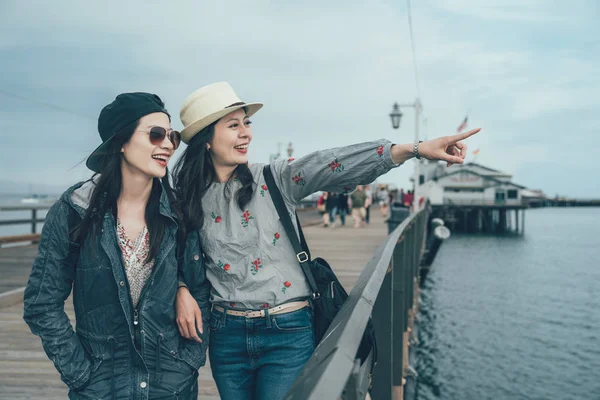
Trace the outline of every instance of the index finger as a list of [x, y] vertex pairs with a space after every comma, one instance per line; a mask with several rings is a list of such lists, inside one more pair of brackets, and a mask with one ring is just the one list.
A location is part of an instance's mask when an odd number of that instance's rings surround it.
[[451, 136], [450, 137], [453, 143], [454, 142], [455, 142], [463, 140], [477, 133], [482, 129], [480, 128], [476, 128], [464, 133], [458, 134]]

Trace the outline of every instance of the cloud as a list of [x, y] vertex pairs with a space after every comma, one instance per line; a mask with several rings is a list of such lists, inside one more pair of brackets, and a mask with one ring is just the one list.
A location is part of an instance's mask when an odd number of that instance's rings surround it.
[[[300, 6], [282, 3], [215, 2], [207, 4], [191, 1], [145, 3], [112, 1], [100, 3], [56, 1], [51, 7], [43, 2], [2, 4], [4, 23], [0, 28], [0, 89], [67, 108], [90, 119], [49, 110], [30, 102], [0, 96], [0, 129], [28, 131], [11, 139], [11, 151], [3, 150], [2, 157], [13, 165], [28, 164], [28, 168], [13, 168], [10, 173], [19, 180], [62, 182], [87, 173], [83, 167], [68, 171], [98, 144], [94, 120], [101, 107], [122, 91], [143, 90], [159, 93], [174, 116], [173, 127], [181, 128], [176, 112], [186, 96], [201, 85], [227, 79], [247, 101], [265, 101], [265, 108], [255, 116], [255, 137], [250, 155], [254, 162], [266, 162], [280, 143], [294, 142], [296, 156], [324, 148], [384, 137], [396, 142], [412, 142], [414, 129], [414, 112], [406, 108], [400, 131], [392, 131], [388, 115], [394, 102], [409, 103], [417, 96], [405, 6], [384, 2], [304, 3]], [[482, 148], [480, 160], [500, 169], [519, 172], [544, 164], [549, 172], [561, 167], [555, 165], [553, 145], [569, 145], [568, 129], [577, 132], [581, 141], [596, 141], [600, 87], [595, 75], [600, 63], [594, 42], [593, 4], [551, 4], [539, 2], [450, 0], [441, 2], [413, 2], [413, 19], [422, 99], [428, 123], [420, 132], [431, 137], [452, 133], [468, 112], [470, 126], [484, 126], [484, 131], [469, 141], [470, 148]], [[408, 177], [412, 175], [412, 162], [379, 179], [408, 187]], [[561, 186], [544, 172], [534, 185], [554, 192]], [[588, 197], [600, 190], [573, 186], [572, 190]], [[574, 159], [585, 158], [588, 146], [582, 146]], [[581, 180], [592, 179], [591, 172], [582, 168]], [[69, 137], [68, 147], [60, 140]]]

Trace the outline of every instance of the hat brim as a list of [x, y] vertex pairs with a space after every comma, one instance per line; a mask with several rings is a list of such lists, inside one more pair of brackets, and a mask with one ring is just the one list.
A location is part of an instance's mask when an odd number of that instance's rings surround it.
[[96, 148], [88, 158], [86, 162], [86, 166], [91, 170], [99, 174], [102, 164], [102, 158], [108, 154], [107, 151], [110, 146], [116, 135], [115, 134]]
[[199, 120], [196, 121], [184, 128], [181, 132], [182, 141], [187, 144], [198, 133], [203, 129], [216, 121], [229, 114], [243, 108], [247, 108], [247, 116], [252, 116], [263, 107], [263, 103], [249, 103], [233, 107], [230, 107], [208, 115]]

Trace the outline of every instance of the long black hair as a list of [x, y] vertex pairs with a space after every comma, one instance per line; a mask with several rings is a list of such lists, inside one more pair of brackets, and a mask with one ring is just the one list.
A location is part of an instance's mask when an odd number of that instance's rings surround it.
[[[96, 243], [96, 238], [101, 231], [105, 214], [110, 211], [116, 221], [117, 211], [117, 201], [122, 189], [121, 152], [122, 146], [129, 141], [139, 124], [139, 119], [125, 127], [116, 134], [103, 157], [99, 173], [94, 174], [90, 180], [95, 183], [89, 204], [80, 224], [74, 230], [74, 239], [79, 243], [83, 243], [84, 239], [89, 238], [92, 244]], [[173, 196], [167, 172], [163, 178], [153, 178], [151, 192], [145, 210], [145, 220], [150, 240], [150, 247], [146, 262], [152, 260], [156, 257], [169, 220], [159, 212], [161, 192], [161, 180], [163, 188], [171, 200]]]
[[[186, 230], [190, 232], [202, 228], [204, 220], [204, 215], [202, 207], [202, 199], [217, 176], [207, 144], [214, 137], [216, 121], [203, 129], [192, 138], [174, 168], [174, 188], [176, 195], [176, 207], [182, 212]], [[254, 191], [252, 174], [247, 164], [238, 164], [224, 189], [227, 197], [230, 192], [230, 183], [234, 177], [238, 179], [242, 185], [235, 195], [237, 206], [243, 211], [245, 207], [250, 201]]]

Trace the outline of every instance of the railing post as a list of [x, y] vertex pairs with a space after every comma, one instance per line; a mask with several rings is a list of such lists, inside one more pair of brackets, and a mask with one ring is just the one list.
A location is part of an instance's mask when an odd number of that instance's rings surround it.
[[405, 331], [409, 325], [409, 311], [412, 305], [413, 276], [412, 276], [414, 260], [415, 260], [415, 253], [414, 249], [415, 243], [415, 230], [414, 226], [410, 226], [406, 232], [407, 238], [407, 258], [405, 266], [405, 298], [406, 303], [404, 316], [405, 324]]
[[394, 357], [393, 350], [393, 321], [394, 317], [393, 298], [393, 274], [392, 274], [395, 257], [398, 252], [398, 244], [397, 244], [391, 261], [380, 289], [373, 308], [372, 317], [375, 330], [378, 349], [378, 361], [372, 373], [371, 390], [371, 398], [374, 400], [388, 400], [392, 398], [393, 372]]
[[403, 361], [405, 357], [404, 338], [404, 333], [406, 330], [406, 322], [405, 317], [407, 313], [408, 305], [406, 297], [406, 287], [405, 283], [408, 270], [407, 258], [408, 250], [408, 243], [407, 236], [402, 236], [396, 247], [393, 257], [393, 262], [394, 268], [393, 273], [393, 294], [394, 314], [392, 317], [394, 343], [393, 344], [393, 399], [398, 400], [403, 398], [403, 382], [404, 370]]
[[31, 232], [32, 234], [36, 233], [37, 212], [37, 211], [35, 208], [31, 210], [32, 212], [31, 228]]

